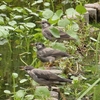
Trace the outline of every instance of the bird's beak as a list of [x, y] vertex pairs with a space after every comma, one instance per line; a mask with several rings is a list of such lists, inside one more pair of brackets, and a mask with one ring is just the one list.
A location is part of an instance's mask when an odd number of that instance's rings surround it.
[[35, 46], [35, 44], [33, 43], [29, 44], [32, 46]]
[[20, 66], [20, 70], [24, 70], [24, 67], [22, 66]]
[[41, 21], [34, 21], [37, 23], [41, 23]]

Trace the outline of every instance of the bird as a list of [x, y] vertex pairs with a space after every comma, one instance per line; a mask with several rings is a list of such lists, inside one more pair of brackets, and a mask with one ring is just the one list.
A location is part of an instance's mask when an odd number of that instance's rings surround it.
[[41, 22], [42, 30], [42, 34], [43, 34], [45, 38], [51, 41], [55, 41], [56, 39], [57, 42], [61, 42], [65, 40], [65, 41], [68, 40], [75, 40], [75, 39], [60, 29], [57, 29], [60, 34], [60, 37], [58, 38], [54, 37], [50, 31], [50, 30], [52, 27], [49, 22], [48, 22], [44, 20], [42, 21]]
[[35, 43], [35, 44], [37, 51], [37, 58], [41, 60], [43, 62], [49, 62], [50, 64], [48, 66], [49, 69], [50, 65], [52, 65], [52, 64], [55, 60], [60, 58], [63, 57], [69, 57], [67, 58], [72, 57], [70, 55], [65, 52], [58, 50], [48, 47], [46, 47], [43, 43], [39, 42]]
[[64, 78], [61, 77], [56, 74], [53, 73], [48, 70], [36, 69], [32, 66], [23, 66], [22, 69], [23, 70], [27, 71], [26, 72], [34, 81], [43, 86], [48, 86], [50, 90], [51, 88], [51, 86], [60, 85], [64, 83], [68, 83], [66, 82], [72, 83], [72, 80]]

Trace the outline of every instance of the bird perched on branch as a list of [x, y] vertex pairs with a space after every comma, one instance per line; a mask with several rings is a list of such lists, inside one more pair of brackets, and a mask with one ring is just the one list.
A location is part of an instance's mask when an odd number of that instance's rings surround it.
[[70, 79], [62, 78], [55, 74], [47, 70], [35, 69], [31, 66], [23, 66], [22, 70], [24, 70], [28, 73], [26, 74], [30, 74], [28, 75], [35, 81], [41, 85], [45, 85], [49, 87], [50, 90], [51, 86], [55, 85], [59, 85], [65, 82], [67, 82], [71, 83], [72, 81]]
[[63, 57], [72, 57], [70, 55], [65, 52], [51, 48], [47, 47], [45, 47], [45, 45], [39, 42], [35, 44], [37, 49], [37, 57], [43, 62], [49, 62], [50, 63], [48, 67], [50, 67], [50, 64], [51, 66], [53, 62], [57, 59]]
[[49, 22], [45, 21], [43, 21], [41, 22], [42, 28], [42, 33], [46, 39], [51, 40], [49, 41], [53, 41], [57, 40], [59, 42], [66, 40], [76, 40], [73, 38], [69, 35], [60, 29], [57, 29], [59, 33], [60, 37], [57, 38], [53, 36], [50, 30], [52, 28]]

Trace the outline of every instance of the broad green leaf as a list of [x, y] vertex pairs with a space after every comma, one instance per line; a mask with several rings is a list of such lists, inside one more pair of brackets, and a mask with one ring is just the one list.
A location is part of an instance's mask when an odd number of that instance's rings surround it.
[[77, 5], [76, 7], [76, 11], [81, 14], [85, 14], [87, 12], [85, 7], [81, 5]]
[[30, 22], [28, 23], [26, 23], [25, 26], [30, 28], [34, 28], [36, 25], [34, 23]]
[[9, 30], [5, 30], [1, 25], [0, 30], [0, 37], [7, 38], [9, 34]]
[[4, 90], [4, 93], [9, 94], [10, 94], [12, 93], [8, 90]]
[[78, 15], [79, 15], [77, 11], [75, 9], [71, 8], [70, 8], [66, 10], [65, 14], [66, 14], [68, 18], [75, 18], [77, 14]]
[[19, 77], [18, 76], [18, 74], [16, 73], [12, 73], [12, 77], [15, 78]]
[[76, 23], [74, 23], [71, 27], [72, 30], [77, 31], [79, 30], [79, 25]]
[[25, 91], [23, 90], [18, 90], [16, 93], [16, 97], [19, 98], [20, 98], [24, 97], [25, 93]]
[[8, 24], [12, 26], [16, 25], [17, 23], [17, 22], [13, 20], [14, 21], [9, 21]]
[[21, 19], [23, 17], [20, 15], [16, 15], [15, 17], [14, 15], [14, 19]]
[[65, 27], [70, 24], [70, 21], [67, 19], [62, 19], [58, 21], [58, 26]]
[[54, 37], [59, 38], [60, 38], [60, 33], [56, 28], [52, 27], [53, 28], [49, 28], [51, 29], [49, 30]]
[[0, 8], [0, 10], [6, 10], [7, 6], [5, 5], [1, 5]]
[[1, 40], [0, 41], [0, 45], [3, 45], [9, 41], [7, 39], [3, 39]]
[[52, 17], [53, 15], [53, 11], [49, 10], [51, 9], [46, 9], [45, 12], [44, 10], [42, 14], [44, 18], [48, 19]]
[[41, 3], [44, 1], [42, 0], [39, 0], [35, 1], [32, 5], [32, 6], [36, 4]]
[[52, 18], [52, 20], [56, 20], [60, 18], [63, 14], [63, 11], [61, 10], [57, 10]]
[[34, 96], [35, 95], [26, 95], [25, 98], [25, 100], [33, 100]]
[[68, 34], [72, 37], [76, 39], [76, 40], [79, 39], [76, 32], [74, 30], [70, 29], [68, 31], [67, 29], [67, 34]]
[[48, 2], [44, 2], [44, 6], [50, 6], [50, 3]]
[[26, 12], [25, 11], [22, 7], [16, 7], [12, 9], [14, 10], [12, 11], [16, 11], [20, 13], [22, 12]]
[[23, 83], [27, 81], [27, 79], [22, 79], [21, 78], [20, 83]]
[[54, 42], [51, 44], [52, 48], [60, 50], [65, 52], [66, 50], [66, 48], [63, 43]]
[[47, 87], [41, 86], [40, 86], [36, 88], [34, 95], [36, 99], [47, 98], [45, 97], [50, 97], [50, 92]]
[[4, 24], [4, 20], [3, 17], [0, 16], [0, 25], [3, 25]]

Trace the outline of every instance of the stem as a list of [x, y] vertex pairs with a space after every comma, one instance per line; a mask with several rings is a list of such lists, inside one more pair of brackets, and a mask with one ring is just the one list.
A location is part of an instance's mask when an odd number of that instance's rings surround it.
[[96, 44], [96, 73], [98, 70], [98, 56], [99, 44], [100, 37], [100, 33], [99, 32]]
[[13, 77], [13, 88], [14, 96], [14, 100], [16, 100], [16, 96], [15, 95], [16, 91], [15, 86], [15, 79]]
[[100, 78], [98, 79], [86, 90], [77, 100], [81, 100], [81, 98], [85, 96], [96, 84], [100, 81]]
[[53, 0], [51, 0], [51, 4], [53, 12], [54, 12], [54, 7]]

